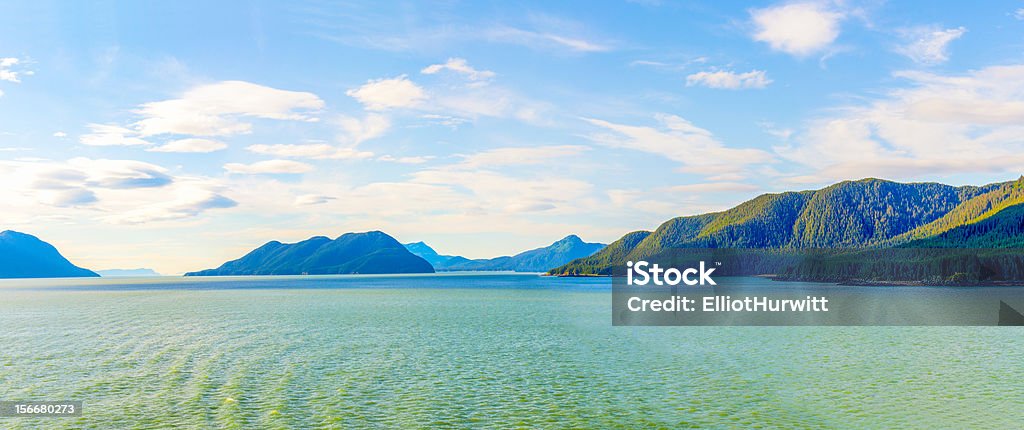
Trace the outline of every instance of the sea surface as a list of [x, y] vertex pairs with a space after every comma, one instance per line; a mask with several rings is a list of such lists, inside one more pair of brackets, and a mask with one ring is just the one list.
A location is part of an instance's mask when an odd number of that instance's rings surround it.
[[1010, 429], [1024, 426], [1024, 329], [1017, 327], [613, 327], [608, 278], [553, 278], [519, 274], [441, 274], [437, 275], [231, 278], [138, 278], [0, 281], [0, 400], [82, 400], [83, 416], [66, 418], [0, 418], [0, 428], [416, 428], [420, 427], [521, 428], [969, 428]]

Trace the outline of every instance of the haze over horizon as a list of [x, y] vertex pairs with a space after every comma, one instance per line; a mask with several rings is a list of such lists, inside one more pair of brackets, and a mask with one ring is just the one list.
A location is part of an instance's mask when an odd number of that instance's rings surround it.
[[381, 229], [404, 243], [424, 241], [440, 253], [485, 258], [518, 253], [575, 233], [587, 241], [609, 243], [631, 230], [651, 229], [671, 217], [725, 209], [761, 193], [819, 188], [837, 181], [869, 177], [975, 185], [1017, 179], [1024, 169], [1024, 5], [1011, 1], [977, 2], [968, 14], [951, 4], [919, 6], [878, 1], [758, 2], [753, 6], [651, 0], [610, 3], [446, 4], [321, 2], [218, 4], [191, 2], [92, 5], [41, 1], [7, 3], [0, 21], [0, 197], [6, 228], [32, 234], [52, 244], [79, 266], [95, 269], [145, 267], [172, 274], [212, 267], [271, 240], [294, 242], [311, 237]]

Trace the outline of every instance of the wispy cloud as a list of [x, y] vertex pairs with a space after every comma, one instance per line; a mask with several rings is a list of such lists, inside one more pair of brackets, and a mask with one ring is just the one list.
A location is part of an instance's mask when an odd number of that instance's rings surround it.
[[[255, 153], [277, 157], [296, 158], [323, 159], [361, 159], [373, 157], [373, 152], [364, 151], [360, 151], [354, 148], [340, 147], [328, 144], [317, 144], [276, 144], [272, 145], [260, 144], [248, 146], [247, 150]], [[265, 164], [260, 167], [268, 167], [275, 166], [275, 164]], [[292, 167], [298, 166], [291, 163]]]
[[466, 60], [461, 58], [450, 58], [444, 63], [431, 65], [422, 69], [420, 73], [427, 74], [435, 74], [447, 70], [461, 74], [474, 81], [485, 81], [494, 77], [495, 73], [488, 70], [478, 70], [470, 66]]
[[731, 71], [718, 70], [720, 71], [704, 71], [688, 75], [686, 81], [688, 86], [704, 86], [709, 88], [724, 89], [759, 89], [767, 87], [773, 81], [767, 78], [765, 72], [760, 70], [754, 70], [747, 72], [739, 73]]
[[684, 193], [690, 193], [697, 194], [704, 193], [727, 192], [751, 192], [759, 190], [761, 188], [751, 184], [736, 182], [709, 182], [707, 183], [700, 183], [674, 186], [666, 188], [668, 191]]
[[968, 31], [963, 27], [944, 29], [933, 26], [904, 29], [899, 32], [906, 41], [895, 49], [897, 53], [901, 54], [920, 64], [927, 65], [933, 65], [945, 62], [949, 59], [948, 48], [949, 44], [962, 36]]
[[241, 119], [246, 117], [278, 120], [317, 121], [315, 113], [324, 107], [324, 102], [313, 93], [282, 90], [242, 81], [224, 81], [196, 87], [186, 92], [180, 98], [142, 104], [135, 112], [143, 118], [131, 125], [142, 136], [170, 134], [201, 136], [218, 136], [251, 132], [252, 124]]
[[310, 172], [314, 169], [312, 165], [290, 160], [283, 160], [278, 159], [256, 162], [251, 164], [233, 163], [224, 164], [224, 168], [228, 173], [243, 174], [298, 174]]
[[[92, 218], [101, 222], [123, 224], [189, 218], [211, 209], [232, 207], [236, 203], [222, 194], [222, 187], [215, 181], [206, 178], [175, 176], [161, 166], [133, 160], [95, 159], [78, 157], [65, 161], [0, 161], [0, 178], [6, 185], [0, 192], [0, 198], [6, 203], [8, 215], [31, 214], [37, 216], [75, 213], [77, 219]], [[82, 211], [67, 212], [78, 209]]]
[[218, 151], [227, 148], [227, 144], [219, 141], [195, 138], [189, 138], [170, 141], [162, 145], [147, 149], [147, 151], [154, 152], [187, 153], [208, 153]]
[[813, 168], [816, 174], [801, 179], [816, 178], [821, 182], [852, 177], [874, 176], [901, 179], [959, 173], [1019, 172], [1024, 159], [1024, 129], [1020, 126], [1024, 121], [1024, 65], [990, 67], [958, 75], [946, 75], [918, 72], [897, 72], [894, 76], [907, 80], [909, 87], [892, 89], [884, 96], [869, 101], [863, 105], [846, 106], [833, 110], [837, 114], [811, 121], [806, 128], [796, 135], [794, 144], [775, 148], [781, 156]]
[[379, 137], [385, 134], [391, 128], [391, 123], [389, 119], [382, 115], [371, 113], [362, 118], [343, 115], [339, 118], [338, 122], [343, 132], [343, 139], [352, 145], [357, 145], [365, 141]]
[[611, 147], [636, 150], [661, 156], [680, 163], [684, 165], [683, 170], [688, 172], [710, 174], [714, 173], [718, 174], [740, 170], [751, 164], [770, 162], [773, 156], [764, 151], [756, 149], [741, 149], [727, 147], [716, 139], [710, 131], [696, 126], [685, 119], [674, 115], [656, 115], [660, 128], [613, 123], [605, 120], [583, 118], [591, 124], [613, 133], [593, 133], [587, 137], [596, 143]]
[[543, 145], [545, 146], [510, 147], [497, 148], [462, 156], [464, 160], [456, 166], [463, 168], [471, 167], [476, 168], [484, 167], [491, 168], [502, 166], [542, 164], [547, 162], [554, 163], [559, 159], [579, 155], [588, 150], [588, 147], [579, 145]]
[[485, 32], [485, 37], [491, 41], [516, 44], [532, 48], [541, 49], [553, 48], [585, 53], [602, 52], [610, 51], [612, 47], [607, 44], [583, 38], [557, 34], [553, 33], [528, 30], [507, 26], [498, 26]]
[[90, 133], [80, 136], [80, 143], [90, 146], [150, 146], [152, 143], [139, 137], [137, 131], [116, 125], [106, 124], [89, 124]]

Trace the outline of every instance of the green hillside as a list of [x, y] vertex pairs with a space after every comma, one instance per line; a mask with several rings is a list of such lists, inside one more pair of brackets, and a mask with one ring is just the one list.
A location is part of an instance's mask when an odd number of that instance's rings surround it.
[[902, 247], [919, 248], [1024, 248], [1024, 204], [1017, 204], [990, 214], [986, 212], [985, 216], [972, 219], [969, 223], [950, 228], [934, 236], [914, 240], [902, 245]]
[[976, 196], [968, 200], [934, 221], [904, 234], [897, 238], [896, 242], [902, 242], [922, 239], [938, 235], [961, 226], [975, 224], [993, 216], [1010, 207], [1024, 203], [1024, 176], [1016, 181], [992, 186], [990, 191]]
[[[671, 219], [641, 239], [632, 233], [593, 256], [571, 262], [550, 272], [559, 275], [609, 274], [613, 266], [658, 255], [675, 248], [734, 248], [779, 249], [854, 248], [904, 245], [946, 247], [963, 247], [990, 244], [995, 247], [1020, 245], [1020, 236], [1015, 227], [1013, 213], [999, 214], [1024, 201], [1024, 180], [980, 186], [952, 186], [935, 183], [902, 183], [870, 178], [856, 181], [846, 181], [817, 190], [762, 195], [725, 211]], [[620, 243], [638, 241], [633, 247], [615, 246]]]

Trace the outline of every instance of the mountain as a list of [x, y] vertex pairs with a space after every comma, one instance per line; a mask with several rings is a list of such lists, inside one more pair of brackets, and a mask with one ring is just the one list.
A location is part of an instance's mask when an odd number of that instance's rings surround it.
[[667, 221], [650, 233], [634, 231], [595, 255], [573, 261], [548, 273], [559, 275], [611, 274], [611, 268], [631, 260], [641, 260], [678, 248], [715, 248], [798, 249], [912, 246], [923, 247], [1024, 247], [1024, 238], [1020, 226], [1022, 208], [1016, 205], [1024, 204], [1024, 177], [1016, 181], [979, 186], [952, 186], [935, 183], [900, 183], [872, 178], [838, 183], [822, 189], [762, 195], [725, 211], [677, 218]]
[[32, 235], [7, 230], [0, 233], [0, 278], [47, 278], [70, 277], [98, 277], [99, 275], [92, 271], [75, 266], [60, 254], [56, 248]]
[[458, 256], [440, 255], [428, 245], [422, 242], [409, 243], [404, 245], [410, 252], [424, 259], [429, 263], [437, 270], [450, 265], [459, 264], [472, 261], [466, 258]]
[[313, 237], [301, 242], [290, 244], [272, 241], [252, 251], [239, 259], [227, 262], [218, 268], [186, 273], [186, 276], [284, 275], [314, 274], [378, 274], [401, 273], [434, 273], [433, 267], [426, 260], [411, 253], [395, 239], [379, 230], [363, 233], [347, 233], [333, 240], [322, 236]]
[[578, 258], [587, 257], [604, 248], [604, 244], [583, 242], [577, 235], [570, 235], [546, 247], [530, 250], [511, 256], [472, 260], [458, 256], [439, 255], [431, 248], [423, 242], [411, 243], [405, 245], [407, 249], [431, 263], [437, 271], [506, 271], [529, 272], [543, 272]]
[[144, 268], [140, 268], [138, 269], [116, 269], [100, 270], [96, 271], [101, 277], [135, 277], [158, 276], [162, 276], [152, 269]]

